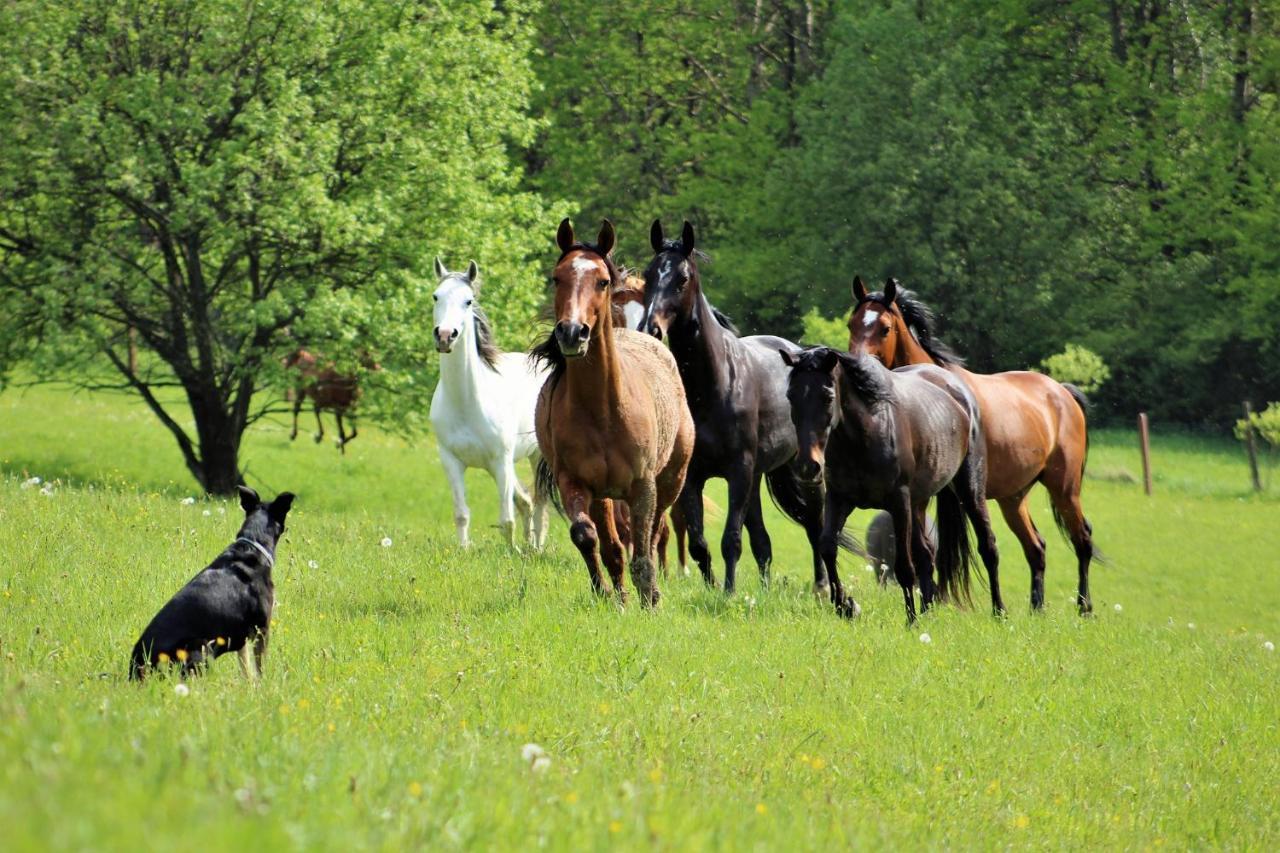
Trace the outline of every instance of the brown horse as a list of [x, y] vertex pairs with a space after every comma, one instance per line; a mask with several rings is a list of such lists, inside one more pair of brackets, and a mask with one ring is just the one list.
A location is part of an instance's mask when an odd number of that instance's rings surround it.
[[[298, 372], [298, 378], [293, 390], [293, 421], [290, 439], [295, 440], [298, 433], [298, 417], [306, 398], [312, 399], [318, 430], [314, 437], [315, 442], [320, 443], [324, 437], [323, 423], [320, 416], [322, 409], [334, 413], [339, 433], [338, 449], [345, 455], [345, 445], [358, 436], [358, 430], [353, 410], [361, 395], [356, 376], [340, 373], [332, 362], [322, 363], [317, 355], [300, 348], [285, 358], [285, 367]], [[350, 434], [345, 433], [343, 422], [344, 413], [350, 417], [352, 429]], [[366, 367], [376, 370], [379, 365], [366, 358], [364, 362]]]
[[1072, 542], [1078, 559], [1077, 605], [1082, 614], [1092, 611], [1089, 587], [1089, 566], [1094, 554], [1091, 525], [1084, 516], [1080, 498], [1088, 447], [1085, 397], [1078, 389], [1035, 372], [1015, 371], [986, 375], [966, 371], [958, 357], [934, 338], [933, 316], [927, 307], [890, 277], [883, 292], [869, 293], [859, 276], [854, 279], [852, 290], [855, 303], [849, 322], [849, 350], [873, 355], [889, 368], [912, 364], [938, 364], [961, 378], [971, 390], [979, 405], [987, 449], [986, 497], [997, 501], [1007, 523], [1020, 542], [1031, 571], [1031, 607], [1041, 609], [1044, 599], [1045, 542], [1032, 521], [1027, 501], [1029, 491], [1038, 481], [1048, 490], [1057, 524]]
[[561, 253], [553, 272], [555, 329], [545, 342], [536, 347], [533, 354], [552, 368], [539, 397], [535, 420], [538, 441], [544, 460], [539, 466], [540, 484], [559, 497], [571, 523], [571, 537], [586, 563], [594, 591], [607, 595], [598, 564], [603, 559], [619, 598], [625, 601], [623, 582], [624, 549], [608, 499], [626, 501], [632, 534], [631, 576], [645, 606], [655, 606], [660, 598], [653, 571], [654, 542], [662, 516], [680, 494], [693, 445], [693, 425], [673, 356], [651, 337], [627, 330], [614, 330], [610, 292], [622, 282], [612, 258], [616, 232], [606, 219], [595, 244], [576, 241], [570, 220], [563, 220], [556, 236]]

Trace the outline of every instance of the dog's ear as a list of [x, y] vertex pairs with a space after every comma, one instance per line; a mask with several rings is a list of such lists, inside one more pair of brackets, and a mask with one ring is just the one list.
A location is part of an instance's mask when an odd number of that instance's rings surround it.
[[236, 487], [240, 495], [240, 499], [241, 505], [246, 514], [251, 512], [262, 503], [259, 496], [255, 490], [247, 486], [241, 485]]
[[267, 506], [268, 516], [273, 520], [283, 524], [288, 513], [295, 498], [295, 494], [288, 492], [284, 492], [279, 494], [273, 502]]

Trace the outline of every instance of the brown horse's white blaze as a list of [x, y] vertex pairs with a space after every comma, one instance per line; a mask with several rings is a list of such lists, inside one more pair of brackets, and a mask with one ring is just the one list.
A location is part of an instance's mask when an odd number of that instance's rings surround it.
[[1055, 514], [1072, 543], [1078, 559], [1078, 609], [1085, 614], [1092, 610], [1088, 578], [1090, 562], [1094, 554], [1091, 527], [1084, 514], [1080, 498], [1088, 445], [1083, 395], [1042, 374], [1028, 371], [1012, 371], [989, 375], [973, 373], [948, 360], [935, 358], [913, 333], [901, 305], [912, 298], [890, 278], [882, 293], [869, 293], [859, 276], [853, 284], [854, 307], [848, 322], [850, 352], [866, 352], [891, 369], [908, 364], [939, 364], [962, 379], [971, 390], [980, 409], [987, 448], [986, 498], [997, 501], [1008, 526], [1018, 538], [1031, 571], [1031, 605], [1038, 609], [1044, 600], [1045, 543], [1032, 520], [1027, 501], [1030, 490], [1038, 481], [1048, 490]]
[[606, 593], [599, 565], [602, 558], [620, 598], [625, 598], [622, 571], [625, 555], [610, 500], [626, 502], [632, 535], [631, 576], [646, 607], [660, 600], [653, 570], [654, 541], [662, 514], [674, 503], [682, 488], [693, 445], [693, 426], [673, 356], [648, 336], [614, 328], [610, 292], [618, 276], [610, 258], [615, 240], [612, 224], [606, 221], [595, 244], [577, 243], [568, 219], [561, 223], [557, 238], [562, 253], [554, 272], [556, 325], [551, 337], [534, 352], [554, 368], [539, 397], [536, 419], [538, 443], [571, 524], [571, 538], [586, 562], [594, 590]]

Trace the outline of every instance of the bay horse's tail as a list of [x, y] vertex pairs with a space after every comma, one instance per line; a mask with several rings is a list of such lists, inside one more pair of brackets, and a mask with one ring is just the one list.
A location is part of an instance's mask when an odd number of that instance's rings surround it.
[[961, 499], [953, 487], [949, 486], [936, 494], [936, 514], [938, 537], [936, 559], [938, 592], [942, 599], [971, 606], [970, 576], [974, 566], [974, 556], [966, 523], [966, 514]]
[[562, 500], [557, 487], [554, 473], [545, 458], [539, 457], [535, 473], [535, 495], [546, 498], [562, 518], [566, 517]]
[[[791, 520], [807, 529], [811, 524], [821, 528], [824, 508], [820, 490], [806, 489], [804, 481], [799, 478], [789, 466], [783, 466], [765, 475], [764, 479], [771, 498], [778, 509]], [[837, 537], [838, 548], [865, 557], [865, 552], [854, 537], [842, 530]]]
[[[1081, 459], [1079, 476], [1082, 484], [1085, 475], [1090, 444], [1088, 421], [1090, 403], [1086, 394], [1072, 383], [1060, 382], [1078, 406], [1086, 423], [1084, 452]], [[1086, 518], [1081, 520], [1088, 534], [1088, 549], [1090, 558], [1104, 564], [1109, 561], [1092, 540], [1092, 527]], [[1053, 520], [1061, 535], [1070, 543], [1072, 539], [1065, 519], [1061, 514], [1055, 501], [1050, 501]]]

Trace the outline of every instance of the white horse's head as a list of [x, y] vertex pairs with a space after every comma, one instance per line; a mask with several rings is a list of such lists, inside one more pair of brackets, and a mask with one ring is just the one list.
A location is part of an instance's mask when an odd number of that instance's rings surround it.
[[440, 259], [435, 258], [435, 270], [440, 282], [434, 294], [434, 336], [437, 350], [442, 353], [449, 353], [463, 332], [471, 328], [475, 321], [474, 304], [479, 269], [473, 260], [465, 272], [449, 272]]

